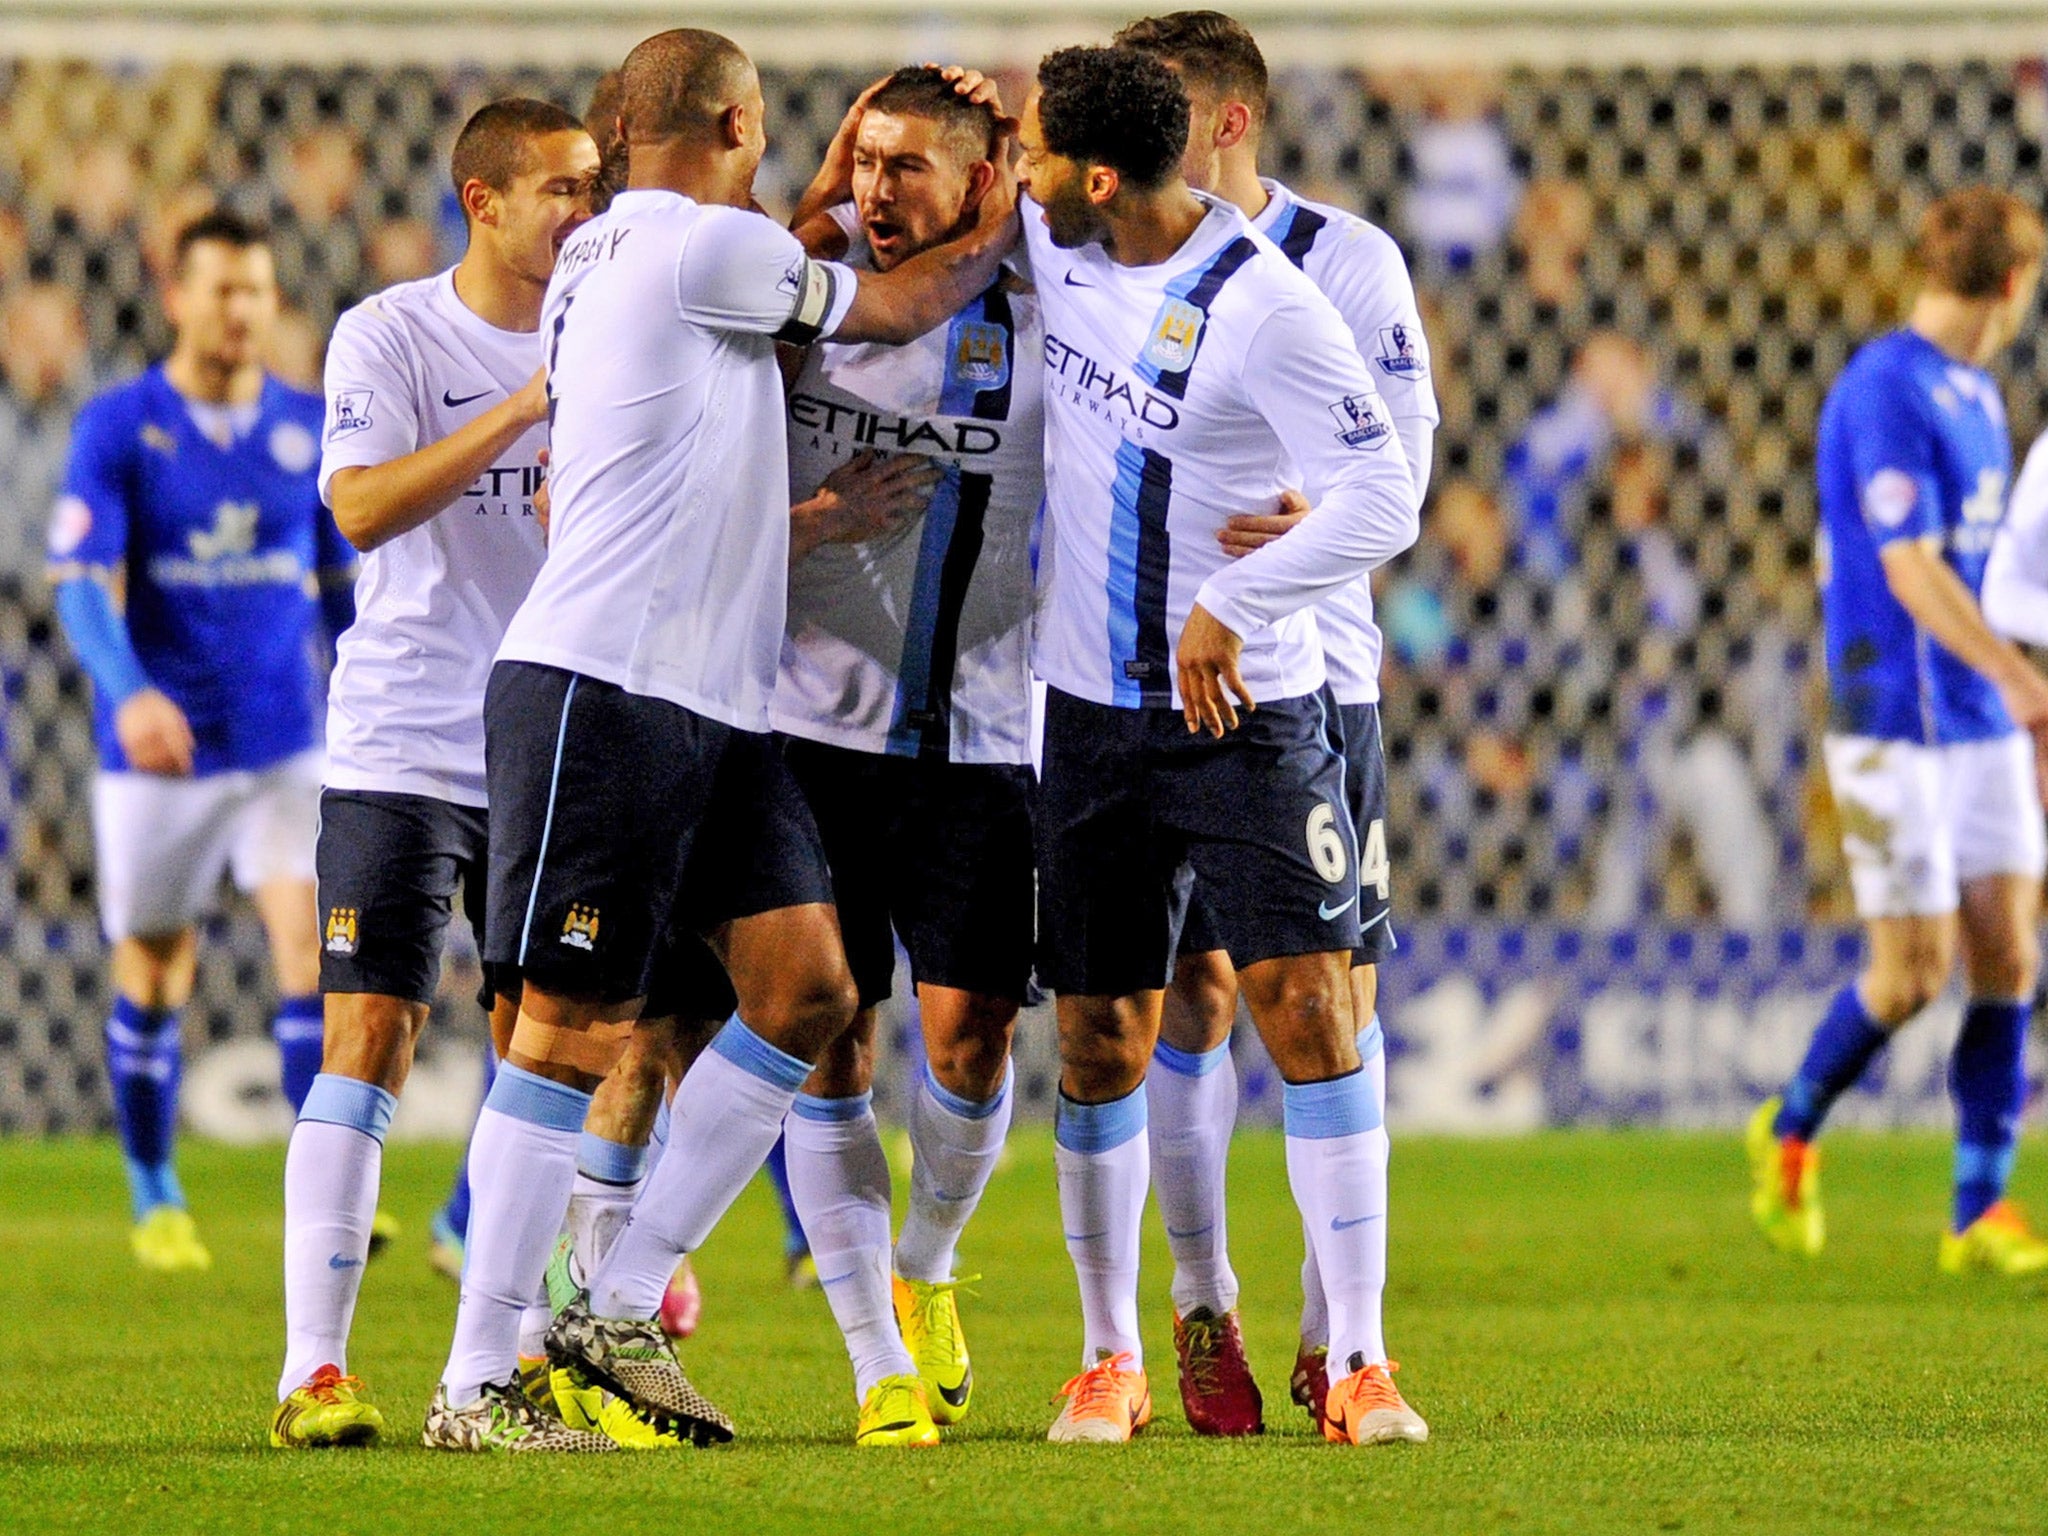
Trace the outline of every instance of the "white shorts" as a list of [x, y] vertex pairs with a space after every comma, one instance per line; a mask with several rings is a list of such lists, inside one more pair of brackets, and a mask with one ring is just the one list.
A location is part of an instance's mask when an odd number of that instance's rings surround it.
[[1857, 913], [1864, 918], [1936, 915], [1958, 910], [1960, 884], [1991, 875], [2017, 875], [2039, 880], [2048, 864], [2048, 835], [2036, 786], [2032, 740], [2022, 732], [1987, 740], [1941, 745], [1830, 735], [1825, 740], [1826, 763], [1841, 825]]
[[324, 753], [314, 748], [263, 770], [180, 778], [129, 772], [99, 772], [93, 786], [93, 810], [102, 924], [109, 940], [170, 935], [189, 927], [212, 910], [222, 876], [231, 871], [238, 887], [247, 893], [274, 881], [293, 879], [313, 883]]

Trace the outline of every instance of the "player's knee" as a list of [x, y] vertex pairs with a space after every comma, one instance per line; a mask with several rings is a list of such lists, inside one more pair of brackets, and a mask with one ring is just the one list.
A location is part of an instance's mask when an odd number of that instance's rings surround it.
[[873, 1081], [874, 1057], [872, 1032], [859, 1027], [857, 1019], [853, 1026], [843, 1030], [824, 1049], [803, 1089], [805, 1093], [824, 1098], [849, 1098], [869, 1091]]
[[1142, 1083], [1153, 1045], [1150, 1032], [1140, 1027], [1134, 1013], [1114, 1009], [1078, 1016], [1063, 1010], [1059, 1028], [1063, 1087], [1069, 1096], [1083, 1102], [1104, 1102], [1127, 1095]]
[[1219, 952], [1183, 956], [1178, 963], [1167, 995], [1162, 1022], [1162, 1035], [1176, 1048], [1195, 1053], [1207, 1053], [1228, 1039], [1235, 1018], [1238, 996], [1238, 978], [1225, 953]]
[[1003, 1011], [990, 1010], [972, 1015], [961, 1026], [941, 1036], [928, 1029], [926, 1035], [927, 1054], [933, 1077], [950, 1093], [982, 1103], [993, 1097], [1000, 1086], [1008, 1065], [1016, 1009], [1011, 1006]]
[[835, 963], [820, 961], [793, 969], [776, 978], [776, 984], [751, 1005], [743, 998], [742, 1016], [750, 1027], [783, 1050], [814, 1063], [850, 1025], [859, 1008], [858, 988], [842, 958]]
[[121, 996], [146, 1009], [158, 1012], [182, 1007], [189, 1001], [196, 983], [196, 938], [190, 931], [166, 936], [126, 937], [116, 943], [111, 962], [113, 985]]
[[1292, 1081], [1315, 1081], [1347, 1071], [1356, 1065], [1354, 1009], [1348, 968], [1342, 971], [1303, 960], [1252, 968], [1242, 978], [1246, 999], [1262, 1037], [1284, 1079]]
[[594, 1093], [611, 1073], [626, 1050], [635, 1027], [633, 1019], [609, 1019], [544, 1021], [522, 1010], [514, 1029], [507, 1061], [521, 1069], [587, 1093]]
[[429, 1014], [427, 1005], [395, 997], [367, 994], [334, 994], [326, 998], [322, 1072], [378, 1085], [395, 1094], [401, 1089], [412, 1064], [416, 1043]]
[[2012, 935], [1992, 953], [1971, 958], [1968, 979], [1972, 996], [1988, 998], [2031, 998], [2039, 976], [2040, 955], [2038, 942], [2031, 932], [2019, 932]]
[[1946, 982], [1949, 966], [1945, 958], [1928, 953], [1904, 957], [1889, 965], [1874, 967], [1863, 980], [1861, 987], [1864, 1002], [1876, 1023], [1888, 1029], [1901, 1026], [1920, 1012], [1938, 996]]

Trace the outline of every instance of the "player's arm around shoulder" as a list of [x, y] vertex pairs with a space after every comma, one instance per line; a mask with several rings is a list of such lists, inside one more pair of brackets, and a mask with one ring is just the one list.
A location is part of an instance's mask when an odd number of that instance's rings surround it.
[[885, 273], [860, 272], [852, 304], [834, 334], [834, 340], [906, 344], [949, 319], [995, 280], [1005, 257], [1016, 247], [1021, 235], [1016, 181], [1005, 149], [999, 150], [990, 178], [975, 207], [976, 223], [954, 240], [927, 250]]
[[518, 391], [484, 409], [444, 438], [422, 443], [419, 369], [402, 329], [374, 299], [342, 316], [329, 349], [320, 490], [344, 539], [363, 554], [427, 522], [447, 508], [509, 447], [547, 416], [544, 370], [538, 369]]

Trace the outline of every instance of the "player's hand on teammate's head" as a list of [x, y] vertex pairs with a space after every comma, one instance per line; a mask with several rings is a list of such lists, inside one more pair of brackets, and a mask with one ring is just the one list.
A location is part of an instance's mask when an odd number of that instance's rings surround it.
[[1289, 489], [1281, 493], [1279, 511], [1268, 514], [1241, 514], [1228, 520], [1216, 536], [1225, 553], [1233, 559], [1240, 558], [1276, 540], [1301, 522], [1312, 509], [1301, 491]]
[[1237, 727], [1239, 720], [1233, 698], [1249, 712], [1257, 707], [1238, 669], [1243, 639], [1196, 602], [1182, 631], [1177, 652], [1178, 679], [1186, 721], [1191, 734], [1205, 729], [1216, 738]]
[[858, 542], [883, 535], [925, 511], [942, 474], [937, 464], [923, 455], [903, 454], [886, 457], [865, 451], [834, 470], [820, 489], [822, 542]]
[[150, 687], [130, 696], [115, 712], [116, 735], [131, 769], [148, 774], [184, 777], [193, 773], [196, 744], [190, 725], [179, 706], [166, 695]]
[[996, 117], [1000, 132], [1006, 136], [1013, 135], [1018, 127], [1017, 120], [1004, 112], [997, 83], [993, 78], [976, 69], [957, 65], [943, 65], [927, 60], [922, 67], [939, 71], [942, 77], [953, 85], [956, 92], [975, 105], [987, 105]]

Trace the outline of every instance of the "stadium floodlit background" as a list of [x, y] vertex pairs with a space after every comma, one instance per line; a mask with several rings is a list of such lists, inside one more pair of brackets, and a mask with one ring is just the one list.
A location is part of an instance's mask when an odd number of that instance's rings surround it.
[[[1409, 253], [1432, 343], [1443, 421], [1423, 543], [1382, 578], [1394, 865], [1405, 956], [1385, 969], [1395, 1102], [1413, 1126], [1511, 1128], [1598, 1118], [1724, 1124], [1790, 1066], [1810, 1021], [1855, 954], [1830, 806], [1814, 751], [1820, 724], [1810, 460], [1819, 399], [1856, 341], [1902, 316], [1913, 216], [1936, 191], [1984, 177], [2043, 202], [2048, 73], [2016, 6], [1794, 5], [1770, 14], [1709, 0], [1648, 10], [1555, 0], [1479, 5], [1463, 26], [1432, 24], [1423, 5], [1254, 4], [1237, 8], [1262, 31], [1277, 68], [1269, 170], [1389, 228]], [[369, 292], [452, 261], [462, 229], [443, 170], [452, 134], [475, 104], [513, 90], [582, 108], [600, 67], [670, 15], [636, 0], [580, 27], [566, 4], [471, 6], [167, 6], [113, 23], [86, 0], [22, 0], [0, 18], [0, 193], [0, 668], [6, 695], [8, 879], [0, 894], [0, 1132], [91, 1128], [109, 1122], [98, 1040], [104, 999], [85, 802], [91, 762], [84, 681], [55, 633], [39, 569], [42, 531], [77, 404], [162, 351], [167, 335], [150, 289], [170, 229], [215, 195], [272, 221], [288, 302], [274, 366], [313, 388], [334, 316]], [[783, 0], [761, 0], [720, 21], [763, 59], [772, 144], [758, 190], [772, 210], [793, 198], [856, 89], [898, 58], [929, 53], [1003, 67], [1010, 98], [1021, 98], [1038, 45], [1104, 34], [1121, 9], [998, 5], [947, 19], [836, 5], [827, 24]], [[283, 1133], [266, 1057], [267, 983], [253, 916], [218, 922], [186, 1028], [198, 1037], [187, 1115], [220, 1136]], [[1942, 1118], [1943, 1028], [1919, 1030], [1850, 1117], [1897, 1122]], [[459, 1135], [477, 1084], [459, 1005], [400, 1130]], [[2048, 345], [2026, 334], [2001, 366], [2021, 447], [2048, 417]], [[1049, 1102], [1051, 1034], [1026, 1025], [1027, 1102]], [[1251, 1045], [1243, 1064], [1254, 1115], [1277, 1096]]]

